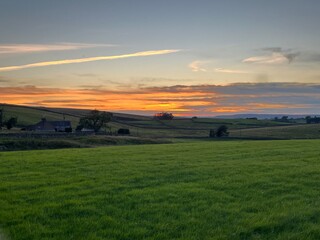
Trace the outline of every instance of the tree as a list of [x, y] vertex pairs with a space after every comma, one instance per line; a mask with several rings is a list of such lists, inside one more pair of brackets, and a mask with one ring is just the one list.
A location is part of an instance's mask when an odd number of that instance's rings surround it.
[[0, 129], [2, 129], [4, 116], [3, 109], [0, 109]]
[[228, 128], [228, 127], [224, 125], [220, 125], [222, 126], [219, 126], [216, 132], [216, 136], [219, 137], [227, 136], [229, 135]]
[[4, 124], [8, 130], [12, 129], [15, 125], [16, 127], [17, 122], [17, 118], [15, 117], [11, 117], [9, 120], [4, 123]]
[[106, 127], [106, 123], [110, 122], [113, 116], [113, 114], [109, 112], [101, 112], [97, 110], [94, 110], [84, 117], [80, 118], [79, 125], [77, 128], [77, 129], [81, 128], [79, 129], [85, 128], [92, 129], [96, 132], [98, 132], [102, 127]]
[[209, 136], [210, 138], [214, 138], [216, 135], [215, 130], [214, 129], [210, 129]]
[[155, 119], [164, 120], [172, 120], [174, 117], [172, 113], [164, 112], [160, 112], [162, 113], [156, 113], [154, 116]]

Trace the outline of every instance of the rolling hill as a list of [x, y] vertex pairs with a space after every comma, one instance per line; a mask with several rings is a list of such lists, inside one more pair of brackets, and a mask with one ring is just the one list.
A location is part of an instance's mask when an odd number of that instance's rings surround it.
[[[160, 120], [154, 119], [150, 116], [145, 116], [120, 113], [113, 113], [114, 116], [111, 122], [107, 123], [113, 132], [120, 128], [129, 128], [132, 136], [152, 138], [175, 138], [179, 137], [198, 138], [208, 137], [209, 129], [217, 129], [220, 125], [225, 125], [229, 128], [231, 138], [262, 139], [281, 139], [304, 138], [320, 138], [319, 125], [315, 124], [305, 124], [301, 119], [296, 121], [284, 122], [267, 119], [246, 119], [238, 118], [232, 119], [210, 118], [175, 118], [172, 120]], [[35, 124], [44, 116], [48, 120], [63, 120], [61, 119], [71, 120], [74, 130], [79, 121], [79, 118], [87, 114], [91, 110], [81, 109], [47, 108], [43, 107], [35, 107], [1, 104], [0, 109], [4, 109], [5, 118], [12, 117], [17, 117], [19, 127]]]

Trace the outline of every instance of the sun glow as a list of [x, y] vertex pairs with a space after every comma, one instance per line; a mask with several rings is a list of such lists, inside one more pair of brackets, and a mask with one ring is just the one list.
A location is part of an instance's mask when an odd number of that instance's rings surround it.
[[[152, 114], [156, 112], [170, 111], [176, 115], [187, 116], [205, 116], [226, 113], [249, 112], [251, 111], [260, 112], [267, 109], [289, 109], [306, 106], [302, 104], [280, 104], [254, 101], [260, 96], [250, 93], [247, 96], [239, 93], [239, 96], [221, 93], [210, 90], [210, 86], [190, 86], [171, 88], [149, 88], [126, 91], [114, 91], [100, 88], [96, 89], [74, 89], [52, 88], [41, 88], [29, 86], [23, 87], [4, 87], [0, 88], [1, 94], [1, 101], [10, 104], [26, 105], [50, 107], [90, 109], [95, 109], [111, 111], [133, 112], [144, 114]], [[250, 102], [241, 103], [241, 99], [247, 98]], [[233, 99], [233, 103], [231, 104], [228, 99]], [[238, 99], [235, 104], [235, 99]]]

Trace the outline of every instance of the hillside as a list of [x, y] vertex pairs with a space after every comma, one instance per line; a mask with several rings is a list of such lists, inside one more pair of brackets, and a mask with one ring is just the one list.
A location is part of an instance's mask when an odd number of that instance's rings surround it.
[[[79, 118], [87, 114], [91, 110], [75, 109], [55, 108], [35, 107], [14, 105], [0, 104], [0, 109], [4, 110], [6, 118], [13, 117], [17, 117], [18, 119], [19, 126], [24, 126], [31, 125], [37, 122], [44, 117], [51, 121], [58, 120], [63, 120], [64, 118], [71, 121], [74, 126], [79, 122]], [[124, 119], [128, 121], [137, 120], [148, 120], [151, 118], [137, 115], [124, 114], [120, 113], [114, 113], [115, 118], [120, 120]]]
[[[114, 117], [112, 121], [107, 124], [111, 127], [111, 131], [115, 131], [120, 128], [129, 128], [132, 136], [151, 138], [170, 138], [183, 137], [200, 138], [207, 137], [210, 129], [216, 129], [222, 125], [226, 125], [230, 132], [230, 137], [235, 138], [270, 139], [319, 138], [320, 138], [320, 125], [316, 124], [305, 124], [300, 120], [288, 122], [284, 122], [265, 119], [258, 120], [256, 119], [231, 119], [209, 118], [176, 118], [170, 121], [156, 120], [149, 116], [144, 116], [120, 113], [113, 113]], [[6, 117], [18, 117], [18, 123], [20, 127], [34, 124], [44, 117], [48, 120], [61, 120], [63, 119], [70, 120], [75, 129], [79, 121], [79, 118], [87, 114], [91, 110], [35, 107], [8, 105], [0, 105], [0, 108], [4, 110]]]

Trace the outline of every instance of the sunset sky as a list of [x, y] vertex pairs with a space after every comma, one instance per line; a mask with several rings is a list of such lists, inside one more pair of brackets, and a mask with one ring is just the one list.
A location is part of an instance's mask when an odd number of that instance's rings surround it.
[[241, 113], [315, 114], [320, 112], [320, 0], [270, 0], [266, 1], [248, 0], [227, 0], [223, 1], [207, 0], [137, 0], [133, 1], [115, 0], [70, 0], [66, 1], [32, 0], [0, 0], [0, 103], [8, 103], [37, 106], [83, 108], [144, 114], [151, 114], [161, 111], [168, 111], [180, 116], [210, 116]]

